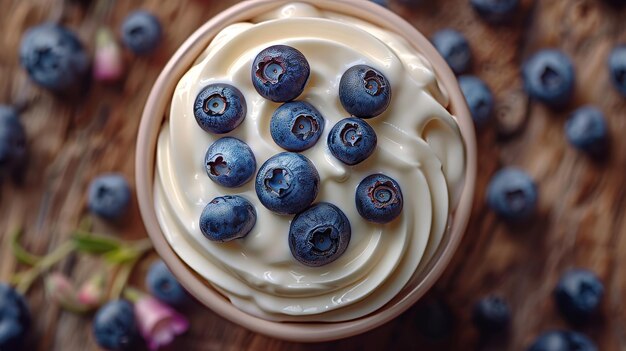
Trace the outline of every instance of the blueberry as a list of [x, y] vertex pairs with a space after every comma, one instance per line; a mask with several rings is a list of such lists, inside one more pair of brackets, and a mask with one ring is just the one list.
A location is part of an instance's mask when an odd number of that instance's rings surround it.
[[157, 17], [147, 11], [139, 10], [130, 13], [124, 20], [122, 24], [121, 31], [122, 43], [135, 54], [140, 55], [144, 55], [153, 52], [161, 41], [162, 33], [162, 27]]
[[30, 327], [31, 317], [27, 303], [23, 296], [10, 286], [4, 283], [0, 283], [0, 350], [19, 350], [22, 344]]
[[256, 169], [256, 160], [252, 151], [248, 145], [241, 140], [231, 137], [225, 137], [219, 139], [208, 148], [205, 158], [205, 169], [210, 179], [223, 186], [232, 188], [241, 186], [250, 180], [253, 176]]
[[494, 99], [491, 91], [483, 81], [477, 77], [469, 75], [459, 77], [459, 84], [471, 113], [473, 121], [478, 128], [486, 124], [490, 119], [493, 112], [494, 104]]
[[275, 45], [262, 50], [254, 59], [251, 71], [251, 78], [256, 91], [265, 98], [275, 102], [286, 102], [297, 98], [303, 91], [306, 83], [310, 74], [310, 67], [308, 62], [302, 53], [293, 47], [282, 45]]
[[487, 21], [496, 24], [505, 23], [510, 22], [518, 9], [519, 5], [519, 0], [470, 0], [470, 4], [481, 17]]
[[435, 299], [419, 302], [415, 310], [415, 322], [417, 327], [417, 331], [424, 336], [432, 340], [440, 340], [450, 335], [454, 326], [454, 317], [450, 308], [443, 300]]
[[372, 1], [372, 2], [384, 7], [388, 7], [388, 0], [369, 0]]
[[483, 333], [487, 334], [501, 332], [509, 326], [510, 320], [510, 309], [505, 300], [497, 296], [488, 296], [480, 300], [474, 305], [472, 319], [475, 326]]
[[348, 165], [355, 165], [367, 159], [375, 150], [377, 143], [377, 136], [374, 130], [368, 123], [361, 119], [357, 118], [346, 118], [336, 123], [328, 134], [327, 144], [331, 153], [339, 160]]
[[197, 122], [200, 127], [207, 132], [218, 134], [228, 133], [238, 127], [243, 121], [247, 112], [247, 107], [245, 99], [240, 91], [232, 85], [220, 83], [216, 83], [207, 86], [200, 91], [194, 102], [194, 115]]
[[525, 172], [516, 168], [510, 167], [498, 171], [492, 178], [487, 188], [487, 202], [490, 208], [503, 218], [511, 221], [527, 219], [534, 214], [538, 199], [538, 192], [536, 184], [530, 176]]
[[563, 274], [554, 291], [554, 297], [558, 308], [562, 315], [570, 321], [574, 323], [582, 323], [588, 320], [592, 315], [598, 311], [604, 292], [603, 284], [593, 272], [583, 269], [572, 269]]
[[536, 53], [525, 62], [522, 67], [522, 72], [524, 83], [524, 88], [529, 96], [551, 107], [562, 107], [568, 104], [573, 95], [575, 84], [575, 73], [573, 64], [569, 57], [561, 51], [554, 49], [546, 49]]
[[593, 106], [584, 106], [574, 111], [565, 125], [565, 130], [568, 141], [575, 147], [583, 151], [593, 155], [599, 155], [606, 150], [608, 139], [608, 128], [603, 113], [597, 108]]
[[622, 95], [626, 96], [626, 44], [622, 44], [614, 48], [610, 54], [608, 62], [609, 70], [611, 79], [615, 87]]
[[151, 265], [146, 276], [146, 285], [150, 293], [158, 299], [172, 306], [178, 306], [182, 305], [189, 299], [186, 290], [181, 285], [166, 265], [163, 260], [157, 260], [151, 264]]
[[200, 219], [200, 230], [206, 238], [212, 241], [225, 242], [245, 237], [252, 229], [256, 223], [256, 212], [253, 205], [244, 197], [236, 195], [228, 195], [221, 197], [217, 197], [207, 204], [202, 213]]
[[580, 333], [572, 331], [548, 331], [539, 336], [528, 349], [528, 351], [596, 351], [598, 350], [595, 344], [588, 338], [584, 335]]
[[108, 350], [135, 350], [139, 339], [138, 331], [132, 304], [125, 300], [114, 300], [107, 303], [98, 310], [93, 320], [92, 329], [97, 344], [101, 347]]
[[122, 174], [114, 173], [103, 174], [92, 180], [89, 186], [88, 193], [88, 207], [93, 213], [103, 218], [110, 220], [117, 220], [123, 217], [126, 213], [129, 207], [131, 198], [131, 192], [129, 184]]
[[322, 202], [314, 205], [302, 212], [296, 215], [291, 223], [289, 233], [289, 244], [292, 254], [297, 260], [305, 265], [316, 267], [328, 264], [334, 261], [342, 255], [346, 249], [349, 243], [351, 235], [351, 227], [348, 219], [342, 211], [334, 205]]
[[403, 207], [403, 196], [399, 185], [394, 179], [382, 174], [373, 174], [363, 179], [357, 187], [355, 196], [356, 208], [360, 215], [367, 220], [378, 223], [386, 223], [391, 221], [400, 215]]
[[26, 150], [26, 136], [24, 128], [15, 109], [4, 105], [0, 105], [0, 176], [13, 172], [23, 166], [26, 160], [27, 153]]
[[83, 87], [89, 75], [90, 60], [83, 46], [76, 35], [68, 29], [56, 24], [46, 23], [28, 29], [22, 37], [20, 48], [20, 57], [21, 65], [26, 69], [32, 81], [45, 88], [60, 93], [74, 92]]
[[325, 120], [316, 108], [307, 102], [299, 101], [288, 102], [280, 106], [274, 113], [271, 119], [270, 126], [270, 130], [273, 140], [281, 147], [289, 151], [303, 151], [315, 145], [322, 133], [325, 125]]
[[270, 210], [279, 214], [296, 214], [308, 208], [313, 202], [317, 196], [319, 189], [320, 177], [313, 163], [307, 158], [300, 154], [287, 152], [283, 152], [271, 157], [262, 165], [257, 174], [255, 187], [258, 198], [263, 205]]
[[367, 65], [356, 65], [349, 68], [341, 77], [339, 88], [339, 95], [341, 103], [345, 110], [352, 115], [361, 118], [371, 118], [379, 115], [385, 111], [389, 105], [391, 100], [391, 87], [386, 77], [379, 71]]
[[461, 74], [468, 70], [470, 66], [472, 57], [471, 49], [467, 40], [464, 35], [457, 31], [452, 29], [445, 29], [437, 32], [433, 35], [431, 41], [437, 50], [446, 61], [455, 74]]

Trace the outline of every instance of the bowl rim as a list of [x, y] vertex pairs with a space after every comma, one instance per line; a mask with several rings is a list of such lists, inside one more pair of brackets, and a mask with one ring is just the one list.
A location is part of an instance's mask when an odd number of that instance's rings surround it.
[[404, 38], [431, 63], [440, 82], [448, 92], [450, 100], [449, 109], [457, 118], [466, 148], [466, 169], [463, 189], [449, 225], [449, 238], [431, 259], [431, 268], [414, 288], [399, 299], [394, 298], [391, 302], [370, 314], [356, 319], [340, 322], [279, 322], [266, 320], [246, 313], [236, 307], [209, 285], [181, 260], [170, 246], [161, 230], [154, 207], [153, 189], [154, 181], [154, 168], [157, 138], [165, 117], [165, 112], [170, 100], [161, 97], [171, 95], [178, 81], [217, 33], [229, 24], [247, 20], [263, 12], [295, 1], [285, 0], [247, 0], [236, 4], [221, 12], [201, 26], [181, 45], [168, 62], [154, 83], [143, 110], [137, 138], [135, 166], [136, 194], [143, 223], [157, 252], [185, 288], [204, 305], [222, 317], [255, 332], [279, 339], [300, 342], [319, 342], [339, 339], [366, 332], [393, 319], [410, 307], [430, 289], [446, 268], [459, 245], [469, 220], [473, 199], [476, 176], [476, 147], [473, 122], [455, 76], [444, 60], [424, 35], [398, 15], [370, 1], [362, 0], [297, 0], [362, 19], [399, 34]]

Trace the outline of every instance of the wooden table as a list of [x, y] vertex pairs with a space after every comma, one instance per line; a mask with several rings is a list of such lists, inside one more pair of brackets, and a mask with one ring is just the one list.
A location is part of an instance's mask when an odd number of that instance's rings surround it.
[[[427, 35], [444, 26], [462, 30], [470, 40], [475, 58], [472, 72], [486, 80], [497, 96], [496, 120], [479, 133], [479, 175], [472, 221], [456, 257], [430, 296], [440, 297], [450, 305], [456, 320], [452, 335], [437, 343], [420, 336], [414, 323], [415, 308], [390, 323], [371, 332], [338, 342], [307, 346], [284, 342], [249, 332], [196, 305], [186, 311], [192, 321], [192, 330], [173, 345], [171, 350], [405, 350], [523, 350], [541, 331], [554, 328], [570, 328], [556, 312], [551, 294], [557, 278], [568, 267], [586, 267], [598, 273], [607, 288], [600, 319], [581, 329], [596, 341], [601, 351], [626, 350], [626, 189], [624, 185], [626, 166], [626, 99], [618, 95], [609, 83], [606, 65], [607, 54], [615, 43], [626, 40], [625, 12], [606, 7], [601, 0], [523, 0], [523, 8], [510, 26], [490, 27], [476, 17], [465, 0], [439, 0], [410, 9], [393, 2], [390, 6]], [[117, 1], [105, 24], [117, 29], [126, 13], [141, 6], [156, 13], [166, 26], [166, 39], [156, 55], [141, 60], [127, 55], [129, 71], [124, 81], [115, 86], [94, 85], [88, 95], [79, 101], [58, 99], [31, 84], [19, 65], [17, 52], [21, 33], [28, 27], [59, 15], [63, 0], [2, 0], [0, 15], [0, 102], [33, 101], [24, 116], [31, 158], [23, 186], [17, 187], [6, 181], [2, 185], [0, 211], [1, 258], [0, 277], [4, 282], [20, 267], [10, 253], [9, 234], [16, 226], [25, 228], [24, 245], [35, 253], [44, 254], [67, 238], [85, 212], [85, 192], [90, 179], [102, 172], [121, 171], [133, 180], [134, 144], [140, 113], [151, 86], [162, 67], [181, 42], [213, 14], [236, 2], [232, 0], [209, 1], [193, 0], [168, 1], [154, 0]], [[575, 59], [577, 76], [576, 99], [572, 107], [556, 113], [528, 100], [522, 91], [519, 70], [521, 60], [542, 47], [560, 47]], [[539, 215], [533, 220], [513, 227], [498, 220], [484, 205], [485, 187], [491, 175], [502, 165], [520, 165], [539, 181], [540, 193]], [[27, 295], [34, 314], [34, 325], [26, 350], [97, 350], [90, 332], [90, 319], [65, 313], [46, 301], [40, 282]], [[606, 162], [594, 162], [568, 146], [563, 131], [564, 120], [573, 107], [591, 102], [601, 107], [608, 117], [613, 142], [611, 152]], [[513, 320], [509, 334], [497, 340], [482, 340], [469, 323], [472, 302], [490, 292], [505, 296], [512, 306]], [[93, 32], [99, 23], [93, 7], [80, 5], [89, 1], [66, 1], [62, 21], [79, 32], [86, 45], [93, 47]], [[117, 227], [96, 222], [96, 230], [134, 240], [146, 236], [135, 203], [130, 221]], [[93, 259], [72, 257], [58, 267], [78, 281], [86, 279], [98, 266]], [[132, 279], [141, 287], [146, 260]]]

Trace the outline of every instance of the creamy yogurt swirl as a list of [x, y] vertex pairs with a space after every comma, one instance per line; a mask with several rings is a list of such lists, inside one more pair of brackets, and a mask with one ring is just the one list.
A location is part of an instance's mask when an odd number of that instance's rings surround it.
[[[375, 311], [394, 297], [414, 275], [422, 271], [437, 248], [446, 230], [450, 213], [460, 195], [465, 169], [464, 143], [456, 119], [447, 111], [448, 95], [439, 84], [430, 64], [400, 36], [363, 21], [300, 3], [293, 3], [278, 8], [248, 22], [233, 24], [220, 32], [179, 82], [172, 98], [169, 116], [159, 135], [155, 181], [155, 206], [161, 227], [168, 241], [179, 257], [240, 309], [269, 320], [290, 321], [339, 321], [353, 319]], [[193, 112], [193, 102], [199, 91], [208, 84], [221, 82], [230, 84], [241, 90], [247, 102], [248, 112], [244, 122], [229, 135], [245, 141], [255, 153], [257, 168], [270, 157], [283, 151], [272, 140], [269, 129], [270, 118], [279, 105], [263, 98], [255, 91], [250, 78], [251, 63], [258, 52], [275, 43], [293, 46], [304, 54], [311, 66], [311, 74], [303, 94], [297, 99], [309, 102], [319, 110], [326, 120], [325, 132], [315, 146], [303, 152], [315, 165], [322, 179], [317, 200], [333, 203], [345, 213], [352, 227], [352, 236], [348, 248], [338, 260], [321, 267], [306, 267], [294, 259], [288, 245], [289, 224], [293, 217], [278, 215], [264, 208], [256, 196], [253, 180], [236, 189], [224, 188], [211, 181], [205, 172], [204, 159], [207, 148], [221, 136], [206, 133], [197, 125]], [[346, 166], [331, 155], [326, 144], [327, 134], [334, 124], [347, 116], [337, 96], [341, 75], [354, 64], [367, 64], [381, 71], [389, 80], [393, 93], [390, 107], [381, 115], [368, 121], [378, 135], [378, 145], [373, 155], [357, 166]], [[204, 206], [216, 196], [239, 194], [251, 201], [257, 212], [257, 223], [246, 238], [224, 243], [211, 242], [204, 237], [199, 228], [199, 218]], [[388, 224], [375, 224], [360, 217], [354, 203], [355, 189], [361, 180], [372, 173], [384, 173], [399, 182], [404, 198], [404, 209], [400, 216]]]

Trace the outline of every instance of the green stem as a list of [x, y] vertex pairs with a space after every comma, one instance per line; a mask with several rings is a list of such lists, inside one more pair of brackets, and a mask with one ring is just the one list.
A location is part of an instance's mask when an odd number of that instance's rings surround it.
[[137, 251], [137, 256], [132, 260], [122, 265], [117, 274], [113, 283], [111, 290], [110, 296], [113, 300], [119, 298], [122, 294], [134, 269], [137, 264], [146, 253], [152, 248], [152, 242], [148, 239], [144, 239], [133, 244], [133, 249]]
[[50, 254], [44, 257], [36, 264], [31, 268], [14, 276], [13, 281], [16, 285], [16, 289], [23, 294], [26, 294], [35, 280], [43, 273], [54, 265], [62, 260], [75, 250], [75, 246], [72, 241], [68, 241], [59, 246]]
[[36, 265], [42, 258], [42, 257], [30, 253], [20, 245], [20, 238], [23, 232], [21, 228], [17, 228], [11, 236], [11, 249], [13, 254], [19, 262], [32, 266]]
[[137, 289], [131, 287], [127, 287], [124, 291], [124, 298], [134, 303], [135, 303], [141, 299], [144, 294], [144, 293], [140, 291]]

